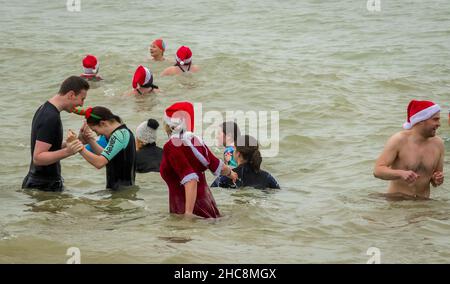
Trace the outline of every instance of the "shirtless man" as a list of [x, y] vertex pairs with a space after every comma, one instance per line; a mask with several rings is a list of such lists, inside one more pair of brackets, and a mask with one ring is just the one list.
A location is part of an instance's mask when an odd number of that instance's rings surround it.
[[178, 50], [176, 54], [176, 64], [167, 68], [162, 72], [161, 76], [165, 76], [176, 75], [181, 74], [187, 72], [198, 72], [200, 68], [196, 65], [192, 65], [192, 53], [188, 46], [181, 46]]
[[418, 198], [430, 198], [430, 184], [436, 187], [442, 184], [444, 180], [443, 168], [444, 156], [444, 144], [441, 138], [436, 135], [436, 131], [440, 126], [440, 106], [429, 101], [419, 101], [413, 100], [409, 103], [407, 113], [408, 117], [407, 122], [403, 124], [404, 131], [401, 131], [393, 135], [386, 144], [383, 151], [376, 162], [374, 170], [374, 176], [381, 179], [391, 181], [388, 190], [388, 194]]

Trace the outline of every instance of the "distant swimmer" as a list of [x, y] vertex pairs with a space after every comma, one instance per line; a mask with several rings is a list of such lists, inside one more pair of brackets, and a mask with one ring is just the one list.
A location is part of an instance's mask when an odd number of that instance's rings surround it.
[[92, 55], [88, 54], [89, 55], [86, 55], [82, 61], [83, 71], [83, 73], [79, 76], [89, 81], [100, 81], [104, 79], [98, 74], [99, 72], [99, 63], [96, 57]]
[[67, 139], [67, 143], [63, 141], [63, 127], [60, 115], [61, 111], [71, 112], [74, 107], [82, 106], [89, 90], [89, 85], [87, 81], [77, 76], [72, 76], [63, 81], [57, 95], [56, 95], [40, 106], [34, 115], [31, 127], [31, 159], [29, 171], [23, 181], [22, 188], [32, 188], [47, 191], [62, 191], [64, 187], [61, 172], [60, 160], [64, 159], [73, 155], [82, 150], [83, 146], [81, 142], [75, 137], [71, 137], [73, 141]]
[[443, 168], [444, 156], [444, 144], [441, 138], [436, 135], [436, 131], [440, 126], [440, 106], [430, 101], [419, 101], [413, 100], [408, 104], [407, 115], [407, 121], [403, 125], [404, 130], [393, 135], [387, 142], [383, 151], [376, 162], [374, 170], [374, 176], [381, 179], [391, 181], [388, 190], [388, 194], [419, 198], [430, 198], [430, 184], [436, 187], [442, 184], [444, 180]]
[[153, 93], [159, 92], [159, 87], [153, 84], [153, 76], [150, 70], [144, 66], [140, 65], [136, 70], [133, 77], [132, 85], [133, 89], [129, 94], [129, 95], [138, 96], [143, 96], [148, 94]]
[[178, 50], [176, 54], [176, 64], [173, 66], [167, 68], [163, 71], [161, 75], [163, 76], [176, 75], [181, 74], [187, 72], [198, 72], [200, 68], [196, 65], [192, 65], [192, 53], [188, 46], [181, 46]]
[[150, 54], [152, 58], [152, 60], [157, 61], [164, 61], [167, 59], [164, 57], [164, 53], [166, 48], [165, 42], [161, 39], [155, 39], [150, 46]]

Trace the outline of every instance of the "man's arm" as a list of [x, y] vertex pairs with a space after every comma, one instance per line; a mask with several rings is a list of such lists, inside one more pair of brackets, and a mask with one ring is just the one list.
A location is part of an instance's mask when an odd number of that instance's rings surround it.
[[76, 153], [75, 149], [72, 147], [67, 147], [63, 149], [56, 151], [48, 151], [52, 146], [51, 144], [37, 140], [36, 139], [33, 155], [33, 163], [38, 166], [47, 166], [55, 163], [63, 159], [73, 155]]
[[375, 164], [373, 175], [377, 178], [385, 180], [393, 180], [402, 179], [407, 182], [410, 183], [414, 182], [419, 176], [414, 172], [412, 171], [398, 170], [390, 168], [397, 157], [399, 152], [399, 146], [403, 143], [400, 134], [395, 134], [388, 140], [381, 154], [377, 160]]
[[197, 195], [197, 181], [195, 180], [191, 180], [184, 184], [185, 190], [185, 214], [188, 215], [192, 215], [195, 206]]
[[438, 146], [440, 150], [440, 155], [438, 163], [430, 181], [433, 186], [435, 187], [439, 186], [444, 182], [444, 178], [443, 169], [444, 163], [445, 147], [443, 141], [439, 137], [439, 142]]

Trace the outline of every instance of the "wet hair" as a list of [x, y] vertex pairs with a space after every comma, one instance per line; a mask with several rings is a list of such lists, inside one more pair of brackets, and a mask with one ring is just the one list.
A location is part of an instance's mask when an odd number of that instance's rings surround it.
[[242, 155], [243, 159], [247, 161], [247, 162], [255, 172], [259, 172], [260, 170], [260, 166], [262, 162], [262, 159], [261, 154], [259, 150], [259, 146], [257, 140], [253, 137], [248, 135], [244, 135], [237, 138], [236, 149], [236, 151], [240, 153]]
[[83, 90], [89, 90], [90, 87], [88, 82], [84, 79], [78, 76], [71, 76], [66, 79], [62, 83], [58, 92], [61, 95], [65, 95], [67, 92], [74, 91], [76, 95], [81, 94], [79, 93]]
[[149, 119], [147, 122], [147, 126], [152, 129], [157, 130], [159, 126], [159, 124], [157, 120], [153, 119]]
[[115, 121], [119, 123], [122, 123], [122, 119], [118, 116], [114, 114], [107, 108], [101, 106], [97, 106], [93, 108], [92, 109], [91, 115], [87, 118], [87, 124], [92, 125], [97, 125], [102, 121]]
[[241, 136], [241, 133], [239, 128], [236, 122], [231, 121], [227, 121], [222, 123], [221, 128], [224, 134], [224, 135], [228, 136], [232, 138], [235, 144], [236, 144], [237, 138]]

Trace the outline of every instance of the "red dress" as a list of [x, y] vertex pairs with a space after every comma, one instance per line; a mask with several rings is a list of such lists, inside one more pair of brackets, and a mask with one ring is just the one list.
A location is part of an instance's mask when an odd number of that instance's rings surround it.
[[193, 214], [206, 218], [214, 218], [221, 217], [206, 180], [204, 172], [208, 169], [212, 171], [217, 177], [220, 173], [223, 165], [223, 162], [214, 156], [206, 145], [197, 137], [189, 133], [184, 133], [181, 139], [179, 135], [174, 135], [164, 146], [163, 151], [163, 155], [160, 167], [160, 173], [162, 177], [168, 185], [170, 212], [178, 214], [185, 214], [185, 193], [184, 184], [191, 180], [197, 180], [197, 195], [195, 204]]

